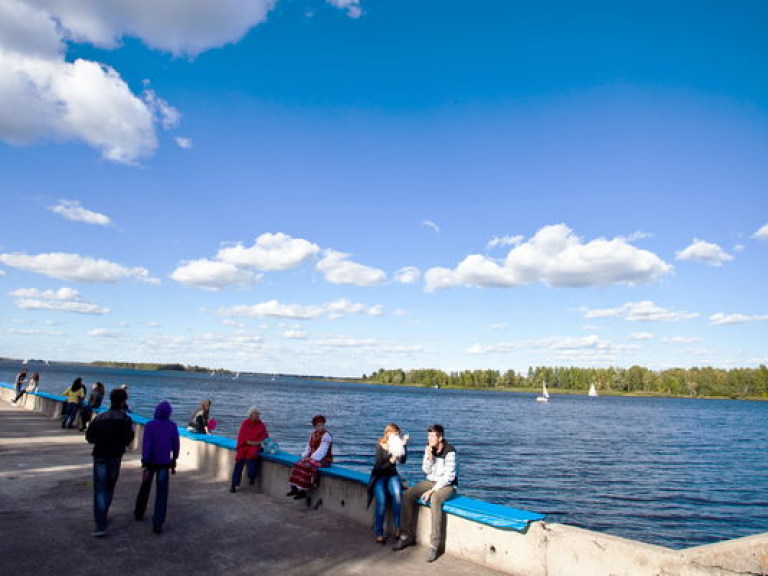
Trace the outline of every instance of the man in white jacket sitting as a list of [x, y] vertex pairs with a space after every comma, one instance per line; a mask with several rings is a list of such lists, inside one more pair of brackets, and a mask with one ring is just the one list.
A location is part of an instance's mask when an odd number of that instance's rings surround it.
[[430, 505], [432, 518], [429, 550], [426, 562], [434, 562], [441, 553], [443, 542], [443, 503], [455, 495], [458, 483], [457, 460], [455, 448], [445, 440], [444, 428], [439, 423], [428, 427], [428, 441], [422, 463], [422, 469], [427, 479], [411, 487], [403, 494], [402, 513], [402, 524], [404, 528], [398, 540], [393, 546], [393, 550], [401, 550], [415, 543], [415, 532], [416, 506], [419, 499]]

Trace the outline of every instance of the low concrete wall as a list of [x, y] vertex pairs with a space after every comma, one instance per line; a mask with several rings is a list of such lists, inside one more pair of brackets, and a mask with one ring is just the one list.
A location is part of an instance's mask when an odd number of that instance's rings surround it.
[[[447, 513], [445, 552], [517, 576], [703, 576], [768, 575], [768, 533], [679, 551], [565, 525], [536, 522], [524, 533], [499, 529]], [[352, 473], [340, 478], [332, 469], [323, 471], [321, 483], [309, 500], [296, 502], [285, 499], [286, 505], [307, 506], [346, 517], [368, 529], [372, 528], [372, 509], [366, 509], [367, 493], [363, 475]], [[229, 481], [234, 461], [234, 440], [224, 437], [195, 435], [182, 430], [179, 470], [196, 470], [223, 481]], [[258, 488], [274, 498], [284, 498], [292, 456], [282, 453], [262, 457]], [[20, 403], [24, 408], [55, 418], [60, 416], [62, 398], [42, 393], [24, 396]], [[427, 542], [430, 523], [430, 509], [419, 508], [417, 541]], [[133, 447], [140, 446], [145, 418], [135, 416], [137, 432]], [[14, 395], [11, 385], [0, 383], [0, 399], [10, 402]], [[228, 489], [228, 484], [222, 484], [222, 490]]]

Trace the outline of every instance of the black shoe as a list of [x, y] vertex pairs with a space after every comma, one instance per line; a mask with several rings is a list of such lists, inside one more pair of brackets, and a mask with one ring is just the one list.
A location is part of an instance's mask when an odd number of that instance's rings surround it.
[[255, 484], [255, 480], [257, 479], [254, 478], [249, 478], [249, 485], [251, 485]]
[[301, 500], [306, 498], [307, 497], [307, 493], [303, 490], [298, 490], [296, 494], [293, 497], [294, 500]]
[[153, 532], [157, 534], [160, 534], [162, 531], [162, 525], [158, 524], [154, 524], [153, 527]]
[[142, 521], [145, 515], [136, 513], [134, 515], [135, 520], [138, 521]]
[[286, 495], [288, 497], [295, 496], [300, 491], [294, 486], [292, 486], [290, 490]]
[[235, 486], [231, 486], [229, 491], [232, 493], [235, 493], [237, 491]]
[[438, 559], [440, 555], [440, 554], [437, 548], [435, 547], [430, 546], [426, 560], [427, 563], [431, 563]]
[[397, 551], [405, 549], [405, 548], [414, 544], [413, 538], [408, 535], [403, 533], [397, 541], [392, 547], [393, 550]]

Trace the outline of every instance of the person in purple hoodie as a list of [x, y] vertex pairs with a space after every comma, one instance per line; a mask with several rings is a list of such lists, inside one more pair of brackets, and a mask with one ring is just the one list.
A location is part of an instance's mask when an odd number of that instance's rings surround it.
[[169, 475], [174, 474], [180, 447], [178, 427], [170, 418], [172, 411], [170, 403], [164, 401], [159, 403], [154, 412], [154, 419], [148, 422], [144, 429], [142, 455], [142, 482], [136, 500], [134, 514], [136, 520], [142, 520], [146, 510], [153, 479], [157, 476], [155, 506], [152, 521], [154, 533], [161, 533], [167, 510], [169, 486]]

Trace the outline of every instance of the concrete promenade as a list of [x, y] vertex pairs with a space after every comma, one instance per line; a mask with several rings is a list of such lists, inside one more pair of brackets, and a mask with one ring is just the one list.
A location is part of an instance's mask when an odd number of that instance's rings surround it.
[[93, 528], [91, 447], [76, 430], [62, 430], [57, 420], [0, 402], [0, 558], [4, 574], [24, 576], [28, 574], [65, 576], [126, 574], [203, 576], [224, 575], [418, 575], [495, 575], [499, 572], [446, 555], [433, 564], [425, 563], [425, 549], [417, 546], [398, 553], [373, 542], [372, 532], [342, 517], [322, 510], [313, 511], [291, 500], [271, 498], [245, 486], [237, 494], [228, 493], [228, 484], [182, 468], [171, 479], [170, 505], [164, 532], [158, 535], [151, 531], [152, 496], [146, 519], [139, 523], [132, 518], [133, 503], [140, 483], [139, 450], [126, 453], [110, 515], [109, 535], [100, 539], [89, 536]]

